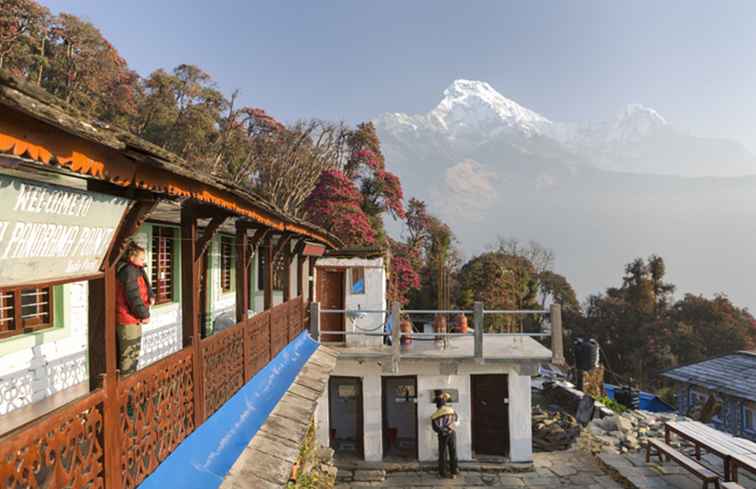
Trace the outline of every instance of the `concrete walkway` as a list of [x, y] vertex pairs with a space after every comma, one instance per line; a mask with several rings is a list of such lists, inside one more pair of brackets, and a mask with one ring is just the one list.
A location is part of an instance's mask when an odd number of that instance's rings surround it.
[[442, 487], [472, 489], [495, 488], [493, 489], [518, 488], [549, 489], [553, 488], [566, 489], [621, 489], [622, 487], [603, 471], [595, 459], [590, 456], [577, 451], [563, 451], [565, 452], [537, 453], [534, 457], [534, 470], [529, 472], [513, 473], [482, 471], [464, 471], [455, 479], [440, 479], [435, 472], [428, 471], [418, 472], [386, 472], [384, 481], [360, 481], [337, 482], [336, 489], [355, 489], [369, 487], [399, 489], [424, 489]]

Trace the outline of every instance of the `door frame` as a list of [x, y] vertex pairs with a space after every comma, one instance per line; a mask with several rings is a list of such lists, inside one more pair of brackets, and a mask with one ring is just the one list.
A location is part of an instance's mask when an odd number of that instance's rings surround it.
[[[316, 278], [317, 282], [316, 287], [316, 298], [318, 303], [322, 306], [320, 290], [321, 284], [324, 283], [325, 272], [333, 272], [342, 273], [342, 299], [343, 309], [346, 309], [347, 281], [347, 271], [349, 267], [341, 266], [316, 266]], [[346, 332], [346, 313], [341, 313], [341, 332]], [[339, 335], [337, 338], [336, 343], [346, 343], [346, 335]], [[323, 335], [328, 333], [321, 330], [321, 339]], [[322, 326], [322, 318], [324, 313], [321, 313], [321, 319], [320, 323]]]
[[382, 423], [381, 435], [382, 445], [382, 455], [385, 459], [387, 446], [386, 439], [387, 433], [386, 386], [387, 379], [412, 379], [414, 384], [415, 392], [414, 412], [415, 426], [415, 460], [419, 460], [419, 424], [418, 415], [419, 411], [417, 401], [419, 397], [417, 387], [417, 375], [381, 375], [381, 401]]
[[364, 392], [363, 388], [364, 384], [362, 377], [354, 376], [330, 376], [328, 384], [328, 403], [329, 427], [328, 435], [330, 448], [330, 435], [332, 427], [334, 424], [334, 410], [331, 404], [331, 390], [333, 386], [332, 380], [343, 379], [357, 380], [359, 384], [358, 394], [357, 421], [357, 435], [359, 443], [359, 449], [357, 455], [365, 460], [365, 437], [364, 414]]
[[[510, 400], [509, 383], [509, 374], [492, 373], [494, 374], [470, 374], [470, 413], [471, 455], [496, 456], [501, 456], [503, 455], [481, 454], [475, 452], [476, 444], [476, 433], [475, 424], [477, 419], [476, 410], [478, 392], [476, 388], [476, 383], [475, 379], [484, 376], [500, 376], [506, 378], [507, 399]], [[511, 457], [511, 421], [509, 415], [509, 401], [507, 404], [507, 426], [506, 453], [503, 457]]]

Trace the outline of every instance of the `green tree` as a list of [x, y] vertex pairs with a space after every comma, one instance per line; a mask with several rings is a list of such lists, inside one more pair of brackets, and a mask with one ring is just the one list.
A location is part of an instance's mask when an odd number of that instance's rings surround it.
[[38, 73], [38, 65], [44, 54], [44, 49], [50, 16], [48, 9], [31, 0], [1, 0], [0, 5], [0, 69], [7, 69], [15, 74], [32, 78], [32, 73]]
[[45, 89], [77, 108], [108, 122], [120, 120], [136, 111], [137, 76], [129, 69], [126, 62], [95, 26], [73, 15], [62, 13], [54, 18], [49, 29], [49, 37], [47, 45], [48, 63], [41, 80]]
[[[473, 258], [463, 265], [459, 273], [459, 302], [462, 307], [471, 308], [476, 301], [482, 301], [487, 309], [539, 309], [537, 272], [531, 262], [522, 256], [516, 256], [496, 251], [490, 251]], [[485, 327], [487, 331], [499, 332], [512, 331], [521, 326], [519, 320], [511, 316], [490, 315], [486, 317]]]
[[700, 295], [686, 294], [683, 299], [674, 304], [668, 314], [668, 320], [677, 340], [672, 343], [672, 349], [679, 363], [690, 363], [739, 350], [756, 348], [756, 328], [753, 317], [746, 309], [738, 308], [724, 295], [716, 295], [711, 300]]
[[574, 290], [565, 277], [549, 270], [538, 273], [537, 277], [539, 285], [539, 292], [541, 299], [541, 307], [545, 308], [548, 302], [560, 304], [564, 310], [578, 311], [580, 307]]

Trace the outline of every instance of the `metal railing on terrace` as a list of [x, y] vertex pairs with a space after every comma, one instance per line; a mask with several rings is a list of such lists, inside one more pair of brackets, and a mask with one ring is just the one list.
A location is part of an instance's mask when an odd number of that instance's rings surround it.
[[[397, 360], [402, 356], [412, 356], [425, 352], [442, 352], [453, 349], [459, 352], [469, 351], [470, 357], [482, 360], [487, 346], [494, 346], [497, 339], [522, 337], [539, 338], [551, 337], [552, 362], [559, 364], [564, 364], [561, 306], [553, 303], [548, 309], [530, 310], [515, 310], [485, 309], [483, 302], [475, 302], [473, 309], [431, 310], [402, 309], [398, 303], [392, 305], [391, 309], [321, 309], [320, 304], [314, 301], [310, 306], [310, 334], [316, 339], [326, 342], [350, 343], [349, 338], [374, 339], [367, 342], [356, 342], [356, 347], [364, 346], [376, 348], [390, 354]], [[448, 317], [472, 316], [472, 325], [466, 332], [443, 330], [430, 332], [402, 331], [402, 319], [417, 316], [436, 317], [440, 315]], [[321, 316], [331, 314], [342, 314], [351, 317], [379, 315], [383, 316], [378, 327], [367, 329], [354, 326], [354, 331], [341, 331], [321, 330]], [[509, 330], [486, 332], [486, 318], [520, 319], [520, 321], [501, 321], [498, 328]], [[529, 321], [532, 331], [524, 331], [522, 318], [535, 317], [539, 319]], [[498, 329], [496, 324], [490, 324], [489, 329]]]

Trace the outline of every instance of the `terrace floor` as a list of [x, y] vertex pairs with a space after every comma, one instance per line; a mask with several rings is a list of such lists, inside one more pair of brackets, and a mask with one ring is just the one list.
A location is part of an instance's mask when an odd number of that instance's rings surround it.
[[[529, 336], [483, 336], [483, 358], [487, 360], [505, 360], [509, 361], [532, 360], [546, 361], [551, 359], [551, 351]], [[414, 339], [410, 345], [401, 345], [401, 359], [461, 359], [474, 357], [474, 336], [450, 337], [445, 348], [442, 341], [437, 341], [427, 337]], [[381, 357], [390, 356], [392, 351], [391, 347], [386, 345], [365, 346], [349, 344], [354, 340], [349, 339], [347, 344], [341, 343], [331, 343], [327, 345], [337, 351], [340, 357]]]
[[570, 451], [534, 454], [533, 470], [526, 472], [502, 472], [477, 469], [469, 470], [462, 463], [463, 471], [456, 479], [440, 479], [435, 471], [426, 466], [423, 471], [400, 471], [387, 473], [385, 481], [379, 482], [356, 481], [344, 482], [337, 482], [336, 489], [355, 489], [369, 487], [392, 489], [425, 489], [443, 487], [466, 489], [476, 489], [491, 488], [495, 489], [518, 488], [549, 489], [553, 488], [568, 489], [621, 489], [622, 487], [605, 472], [594, 458], [581, 452]]

